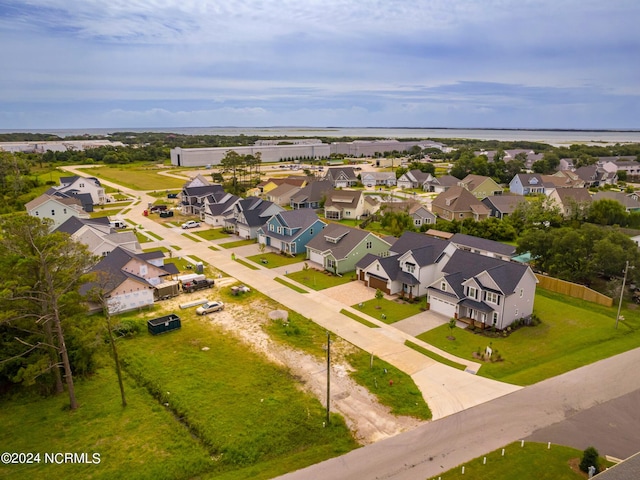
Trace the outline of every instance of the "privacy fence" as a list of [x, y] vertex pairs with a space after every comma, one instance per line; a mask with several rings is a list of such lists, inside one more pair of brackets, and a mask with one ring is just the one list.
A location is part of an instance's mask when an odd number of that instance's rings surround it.
[[577, 284], [570, 282], [547, 276], [536, 274], [540, 287], [551, 291], [577, 298], [609, 307], [613, 306], [613, 299], [582, 285]]

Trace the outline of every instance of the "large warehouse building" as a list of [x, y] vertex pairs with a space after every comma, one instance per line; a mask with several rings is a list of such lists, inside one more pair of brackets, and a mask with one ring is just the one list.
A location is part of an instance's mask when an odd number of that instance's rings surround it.
[[262, 162], [269, 162], [292, 161], [300, 159], [320, 159], [327, 158], [332, 154], [342, 154], [356, 158], [373, 156], [377, 153], [382, 153], [392, 151], [405, 151], [416, 145], [425, 146], [435, 146], [434, 142], [400, 142], [396, 140], [368, 141], [358, 141], [326, 144], [318, 140], [311, 141], [295, 141], [285, 145], [273, 145], [263, 141], [253, 146], [194, 148], [185, 148], [177, 147], [171, 150], [171, 163], [176, 166], [195, 167], [220, 164], [227, 153], [232, 150], [241, 155], [255, 155], [260, 152]]

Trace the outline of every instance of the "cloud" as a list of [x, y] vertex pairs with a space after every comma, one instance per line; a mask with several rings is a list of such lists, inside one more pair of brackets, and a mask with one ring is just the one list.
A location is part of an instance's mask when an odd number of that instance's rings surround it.
[[[637, 60], [640, 42], [635, 23], [640, 16], [640, 3], [629, 0], [483, 0], [368, 0], [256, 0], [217, 2], [202, 0], [109, 0], [32, 0], [28, 2], [6, 0], [0, 8], [0, 33], [11, 48], [1, 49], [0, 106], [3, 125], [24, 122], [30, 111], [37, 111], [41, 120], [58, 118], [92, 123], [112, 121], [205, 122], [211, 125], [226, 118], [246, 123], [319, 125], [319, 121], [406, 125], [461, 122], [457, 126], [512, 122], [510, 126], [555, 120], [549, 112], [580, 111], [580, 118], [556, 114], [567, 125], [604, 122], [634, 123], [631, 112], [622, 105], [637, 105], [640, 71]], [[215, 102], [223, 108], [208, 108]]]

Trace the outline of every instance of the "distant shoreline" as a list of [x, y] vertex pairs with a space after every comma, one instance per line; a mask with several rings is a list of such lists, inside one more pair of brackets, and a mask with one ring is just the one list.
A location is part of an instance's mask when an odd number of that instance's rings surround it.
[[198, 127], [90, 128], [66, 129], [0, 129], [0, 133], [35, 133], [55, 135], [61, 138], [72, 136], [97, 136], [108, 137], [115, 132], [180, 134], [184, 135], [255, 136], [272, 138], [277, 137], [284, 138], [343, 137], [356, 139], [360, 138], [407, 139], [464, 139], [489, 141], [542, 143], [557, 146], [576, 144], [589, 144], [600, 145], [621, 143], [640, 143], [640, 129], [552, 129], [508, 128], [469, 128], [447, 127], [434, 128], [408, 127], [383, 128], [377, 127], [335, 127], [283, 126], [259, 127], [226, 127]]

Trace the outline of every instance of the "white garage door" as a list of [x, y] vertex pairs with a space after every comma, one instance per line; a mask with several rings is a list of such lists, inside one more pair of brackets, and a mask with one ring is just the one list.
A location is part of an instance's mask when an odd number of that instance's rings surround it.
[[324, 266], [324, 258], [322, 254], [318, 252], [311, 250], [309, 250], [310, 255], [309, 258], [311, 261], [319, 264]]
[[437, 297], [431, 296], [430, 299], [430, 309], [436, 312], [449, 317], [454, 317], [456, 312], [456, 305], [451, 302], [441, 299]]

